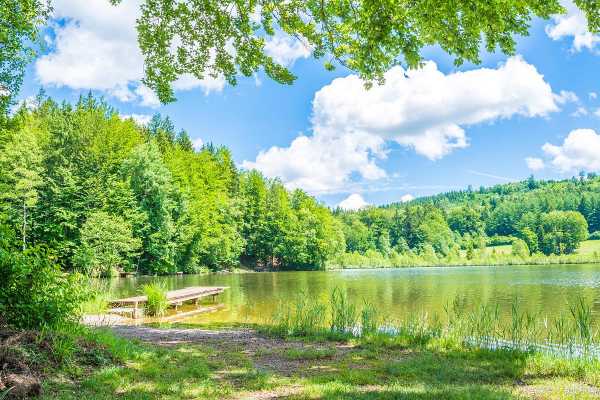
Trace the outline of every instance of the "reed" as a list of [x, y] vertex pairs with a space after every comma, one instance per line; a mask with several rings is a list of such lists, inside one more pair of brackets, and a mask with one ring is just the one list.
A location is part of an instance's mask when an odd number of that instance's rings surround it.
[[[475, 305], [469, 308], [464, 297], [458, 297], [447, 303], [444, 309], [446, 318], [442, 320], [437, 314], [430, 314], [424, 311], [407, 313], [405, 317], [393, 323], [382, 321], [381, 312], [374, 304], [364, 301], [363, 307], [359, 310], [344, 291], [336, 288], [331, 294], [329, 303], [325, 304], [300, 298], [292, 305], [284, 305], [273, 319], [272, 330], [284, 336], [326, 336], [331, 338], [350, 337], [373, 340], [377, 337], [401, 337], [411, 344], [425, 346], [433, 339], [439, 338], [471, 347], [490, 349], [506, 349], [530, 352], [541, 352], [576, 358], [596, 356], [600, 355], [600, 345], [597, 332], [594, 328], [590, 305], [580, 298], [570, 306], [570, 315], [560, 315], [552, 320], [522, 309], [519, 299], [512, 299], [508, 321], [501, 313], [498, 305], [482, 304]], [[324, 317], [329, 308], [329, 321]]]
[[378, 332], [380, 325], [380, 318], [379, 313], [375, 306], [371, 303], [365, 301], [363, 307], [361, 311], [361, 336], [368, 336], [376, 334]]
[[166, 288], [161, 284], [157, 282], [153, 282], [145, 285], [142, 288], [143, 293], [147, 296], [147, 299], [145, 311], [148, 315], [153, 316], [160, 317], [164, 315], [168, 307], [167, 292]]
[[353, 332], [357, 324], [357, 318], [358, 316], [356, 308], [348, 299], [347, 293], [336, 287], [332, 292], [330, 298], [330, 308], [331, 312], [330, 329], [332, 333], [345, 334], [343, 333]]

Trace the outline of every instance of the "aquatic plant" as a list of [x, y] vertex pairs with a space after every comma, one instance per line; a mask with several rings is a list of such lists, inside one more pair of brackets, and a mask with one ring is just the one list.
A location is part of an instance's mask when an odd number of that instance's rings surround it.
[[330, 307], [331, 311], [330, 330], [334, 333], [344, 333], [352, 331], [356, 327], [358, 314], [355, 305], [350, 302], [346, 292], [336, 287], [332, 292], [330, 298]]
[[153, 316], [161, 317], [165, 314], [168, 307], [167, 294], [166, 296], [167, 291], [163, 284], [155, 282], [144, 285], [142, 288], [143, 293], [147, 296], [147, 301], [145, 311], [148, 315]]
[[[499, 305], [478, 304], [468, 308], [465, 297], [456, 297], [444, 307], [446, 319], [442, 321], [436, 313], [430, 314], [424, 311], [407, 313], [403, 318], [392, 323], [382, 321], [378, 310], [373, 304], [366, 301], [360, 310], [349, 299], [347, 294], [338, 288], [331, 292], [329, 305], [304, 298], [297, 300], [292, 307], [283, 306], [274, 317], [270, 331], [281, 335], [298, 336], [322, 336], [334, 338], [353, 337], [374, 340], [381, 336], [400, 337], [409, 344], [426, 346], [434, 338], [441, 338], [451, 342], [484, 349], [504, 349], [555, 354], [570, 358], [593, 357], [600, 356], [600, 345], [592, 318], [590, 305], [580, 298], [570, 306], [571, 316], [560, 315], [555, 318], [550, 319], [522, 309], [519, 299], [513, 299], [510, 308], [510, 320], [501, 317]], [[331, 320], [325, 321], [325, 310], [329, 307]]]

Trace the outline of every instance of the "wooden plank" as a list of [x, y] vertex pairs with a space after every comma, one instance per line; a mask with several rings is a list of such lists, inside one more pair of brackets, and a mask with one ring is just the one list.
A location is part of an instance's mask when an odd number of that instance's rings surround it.
[[[190, 287], [182, 289], [167, 292], [166, 297], [169, 304], [174, 304], [219, 294], [224, 292], [227, 287]], [[134, 304], [136, 308], [138, 304], [147, 302], [147, 296], [142, 295], [140, 296], [130, 297], [111, 301], [112, 304]]]

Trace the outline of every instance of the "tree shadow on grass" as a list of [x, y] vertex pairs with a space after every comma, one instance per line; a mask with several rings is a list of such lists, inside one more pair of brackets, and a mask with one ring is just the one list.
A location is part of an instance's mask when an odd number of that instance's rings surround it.
[[327, 400], [342, 399], [459, 399], [514, 399], [521, 398], [513, 393], [512, 386], [519, 382], [524, 374], [528, 355], [520, 352], [478, 350], [474, 349], [442, 351], [416, 350], [409, 355], [396, 360], [365, 361], [366, 365], [359, 368], [347, 368], [331, 373], [321, 374], [308, 378], [311, 384], [316, 386], [321, 394], [319, 398]]

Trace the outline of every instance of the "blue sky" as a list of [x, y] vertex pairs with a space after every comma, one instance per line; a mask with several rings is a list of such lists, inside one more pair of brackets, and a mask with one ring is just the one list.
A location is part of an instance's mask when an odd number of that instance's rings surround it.
[[283, 35], [269, 44], [272, 55], [288, 65], [299, 78], [293, 86], [278, 85], [261, 74], [242, 80], [233, 88], [218, 79], [201, 82], [188, 77], [177, 82], [177, 102], [162, 107], [139, 81], [143, 72], [132, 26], [140, 0], [132, 0], [115, 10], [104, 1], [55, 0], [55, 19], [46, 31], [47, 51], [29, 68], [21, 96], [23, 100], [35, 94], [42, 85], [50, 96], [71, 101], [89, 90], [103, 96], [125, 116], [133, 115], [141, 121], [156, 112], [170, 116], [178, 128], [186, 129], [192, 138], [230, 147], [239, 166], [256, 167], [269, 176], [280, 176], [289, 187], [302, 187], [333, 207], [353, 195], [344, 205], [380, 204], [448, 190], [520, 180], [532, 174], [544, 178], [564, 178], [582, 171], [600, 170], [600, 68], [600, 46], [597, 38], [587, 32], [582, 18], [573, 7], [568, 15], [534, 23], [529, 37], [518, 39], [517, 57], [509, 58], [501, 54], [484, 54], [482, 65], [453, 66], [452, 59], [434, 47], [425, 51], [425, 59], [433, 61], [421, 72], [390, 71], [386, 84], [365, 94], [353, 73], [342, 68], [332, 72], [325, 71], [320, 60], [309, 59], [307, 50]]

